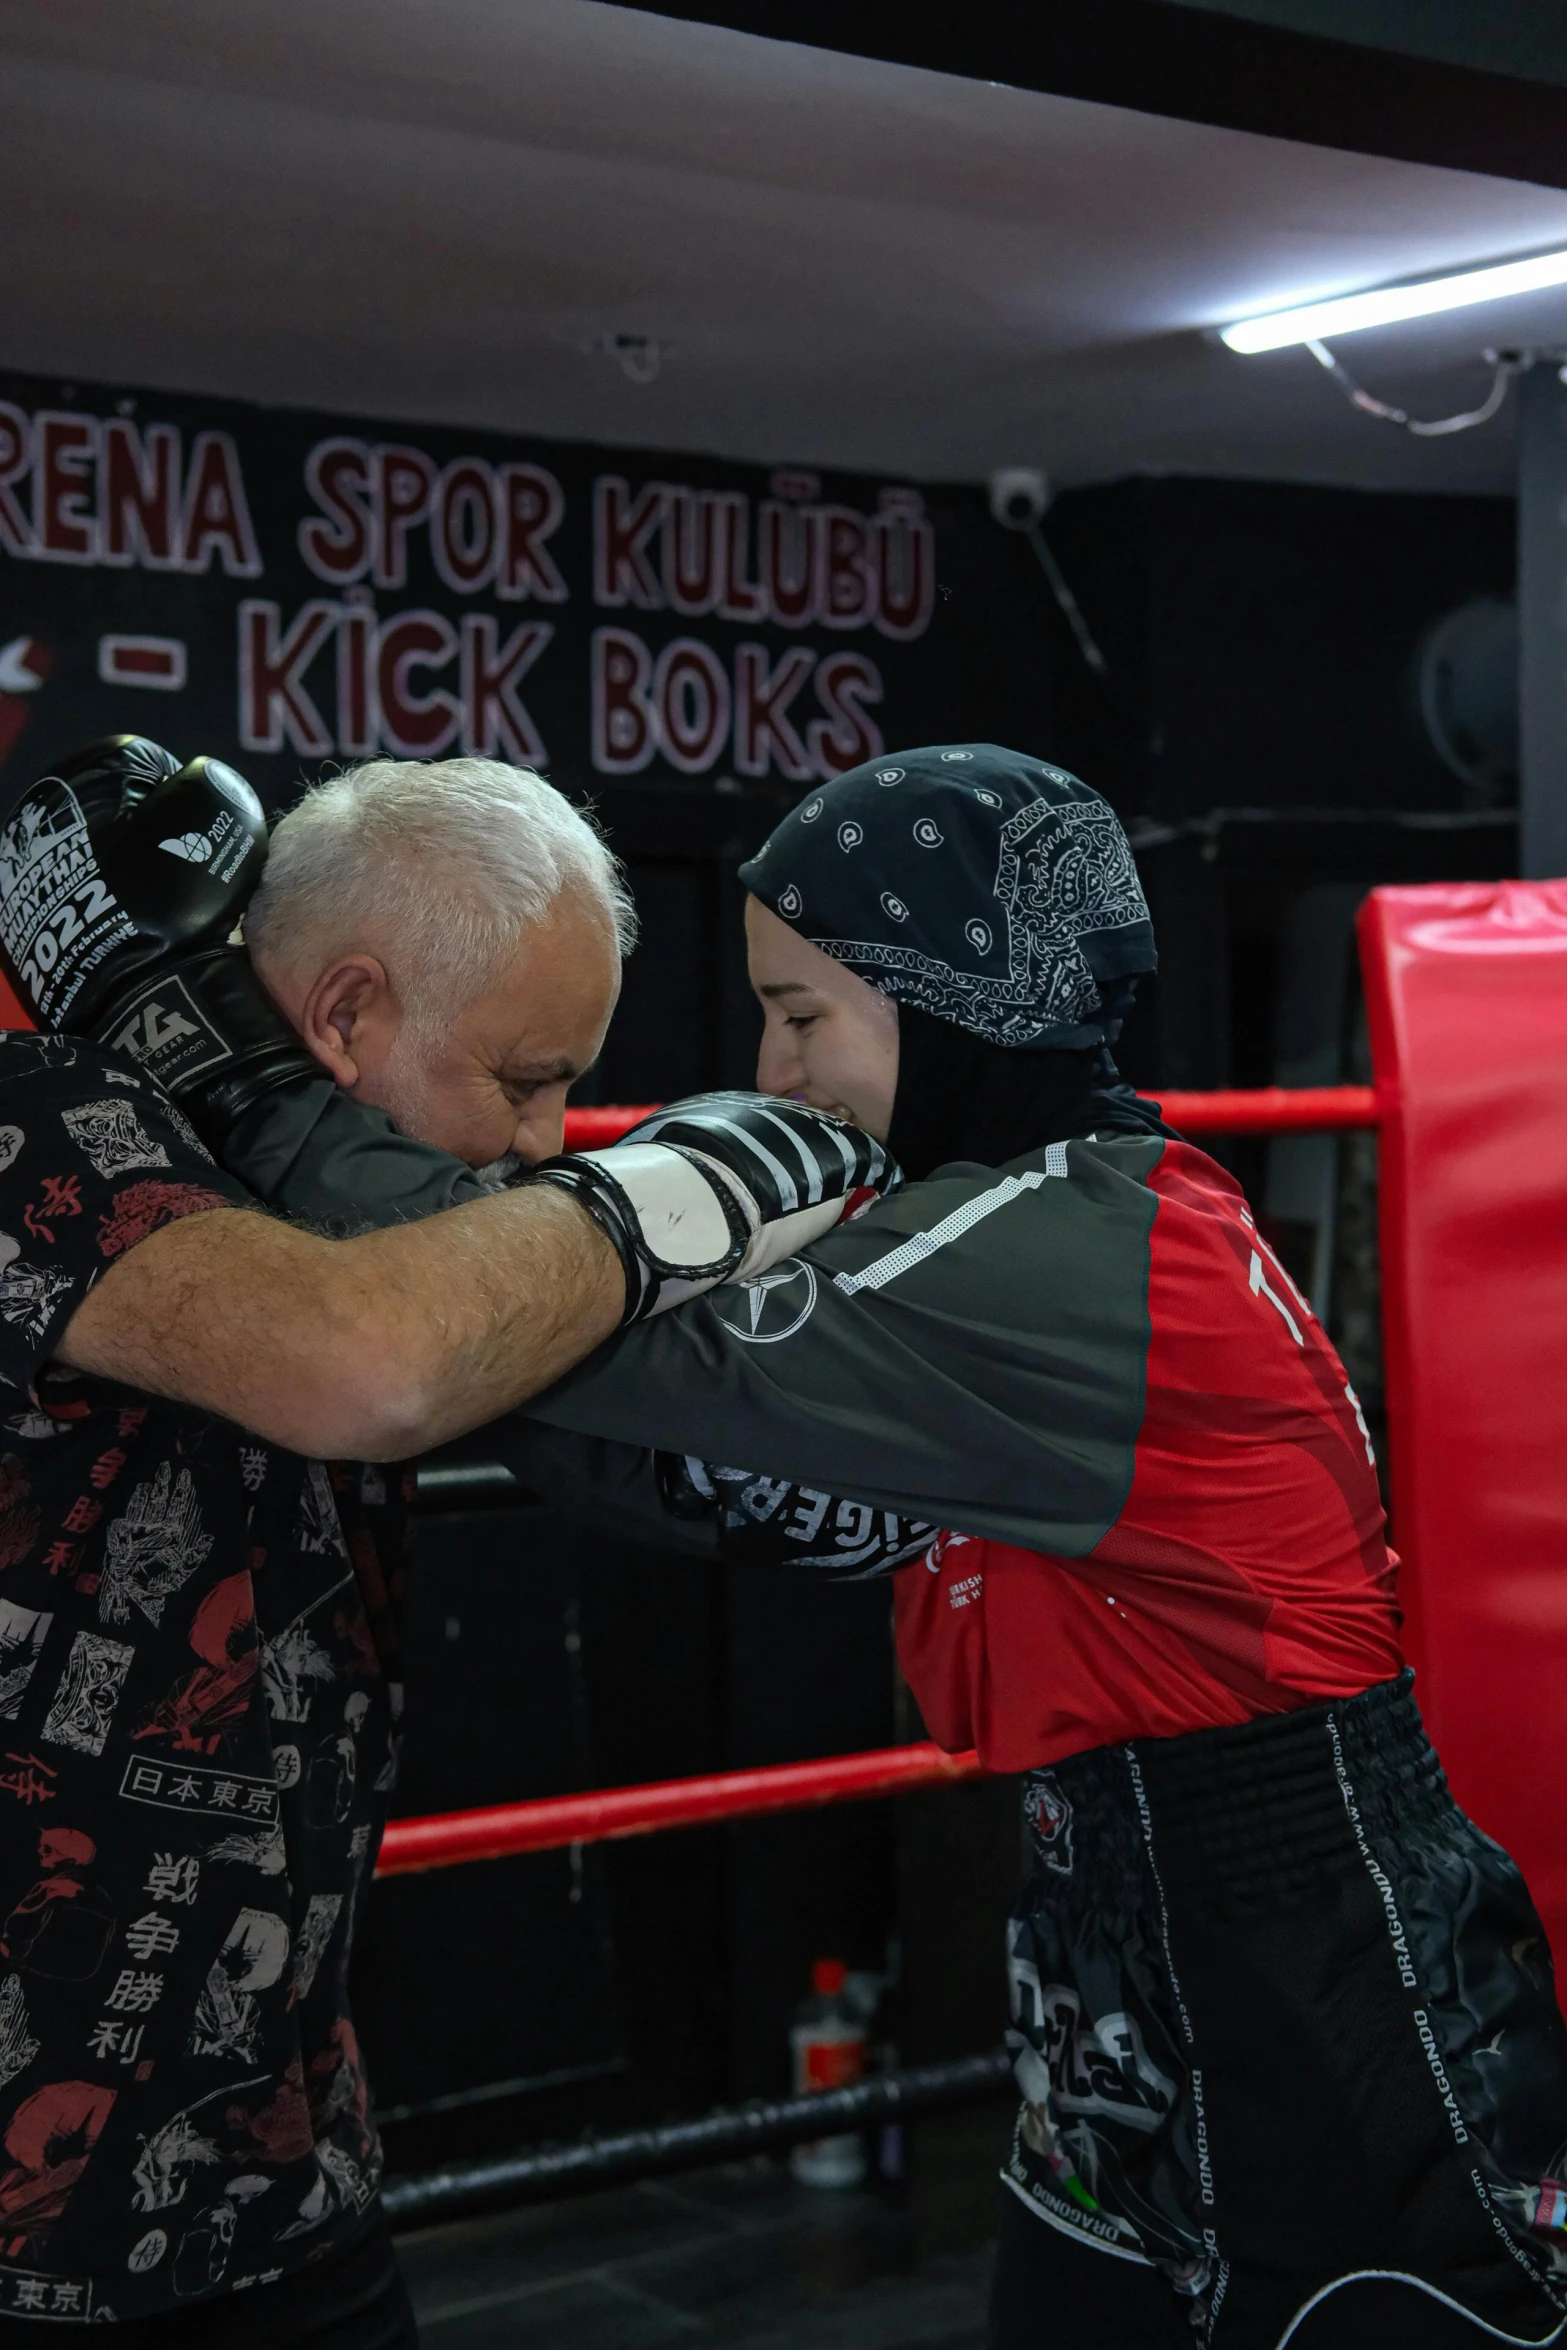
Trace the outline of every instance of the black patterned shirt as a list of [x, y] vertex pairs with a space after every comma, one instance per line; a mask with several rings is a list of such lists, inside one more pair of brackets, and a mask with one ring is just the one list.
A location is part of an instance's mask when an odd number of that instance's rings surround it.
[[267, 1445], [217, 1417], [49, 1367], [52, 1350], [82, 1297], [116, 1257], [174, 1218], [249, 1200], [210, 1160], [176, 1109], [131, 1066], [64, 1038], [0, 1036], [0, 2317], [137, 2318], [294, 2271], [353, 2232], [376, 2191], [380, 2161], [346, 1991], [349, 1947], [392, 1787], [398, 1703], [394, 1618], [407, 1517], [401, 1471], [329, 1468]]

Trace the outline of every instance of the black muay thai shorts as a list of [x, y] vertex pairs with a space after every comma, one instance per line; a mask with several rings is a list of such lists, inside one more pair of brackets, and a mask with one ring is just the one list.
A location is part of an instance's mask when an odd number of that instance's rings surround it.
[[1243, 1726], [1090, 1751], [1023, 1781], [1033, 1864], [1010, 1929], [1016, 2069], [1024, 2100], [1003, 2179], [1037, 2216], [1107, 2253], [1156, 2265], [1187, 2304], [1195, 2340], [1227, 2350], [1279, 2350], [1299, 2317], [1356, 2276], [1401, 2276], [1511, 2342], [1567, 2341], [1567, 2050], [1545, 1934], [1515, 1863], [1458, 1810], [1427, 1738], [1407, 1674], [1360, 1696]]

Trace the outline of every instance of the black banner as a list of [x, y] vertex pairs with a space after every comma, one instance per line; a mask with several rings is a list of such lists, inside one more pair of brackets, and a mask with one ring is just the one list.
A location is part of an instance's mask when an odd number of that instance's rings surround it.
[[983, 491], [502, 437], [480, 432], [357, 422], [215, 400], [0, 377], [0, 802], [8, 802], [54, 756], [104, 731], [141, 730], [186, 753], [205, 748], [233, 759], [276, 807], [325, 766], [381, 752], [428, 759], [467, 751], [545, 767], [565, 788], [590, 793], [636, 784], [804, 787], [885, 748], [979, 736], [1041, 747], [1042, 598], [1027, 548], [991, 520]]

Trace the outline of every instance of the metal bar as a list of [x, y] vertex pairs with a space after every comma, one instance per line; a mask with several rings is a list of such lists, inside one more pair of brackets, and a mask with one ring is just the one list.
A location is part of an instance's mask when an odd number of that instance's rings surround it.
[[973, 1752], [954, 1754], [924, 1742], [847, 1756], [390, 1821], [385, 1832], [375, 1874], [385, 1877], [770, 1813], [890, 1795], [925, 1786], [954, 1783], [980, 1775], [979, 1761]]
[[979, 2057], [903, 2069], [848, 2087], [716, 2110], [691, 2120], [534, 2149], [487, 2161], [450, 2165], [426, 2174], [386, 2181], [382, 2203], [394, 2228], [409, 2229], [470, 2214], [599, 2188], [621, 2181], [701, 2167], [839, 2132], [869, 2127], [1000, 2096], [1014, 2085], [1010, 2058], [1003, 2049]]
[[1523, 379], [1518, 430], [1518, 604], [1520, 639], [1520, 871], [1526, 878], [1548, 877], [1567, 872], [1567, 697], [1561, 691], [1567, 655], [1567, 385], [1558, 355], [1537, 360]]
[[1166, 1121], [1183, 1134], [1289, 1134], [1375, 1128], [1382, 1121], [1383, 1109], [1375, 1088], [1343, 1085], [1326, 1087], [1268, 1088], [1211, 1092], [1161, 1091], [1157, 1094]]
[[[1174, 1090], [1157, 1093], [1167, 1122], [1184, 1134], [1332, 1132], [1376, 1127], [1384, 1114], [1374, 1087], [1345, 1086], [1209, 1091]], [[565, 1140], [567, 1149], [606, 1147], [657, 1105], [628, 1108], [611, 1106], [567, 1111]]]

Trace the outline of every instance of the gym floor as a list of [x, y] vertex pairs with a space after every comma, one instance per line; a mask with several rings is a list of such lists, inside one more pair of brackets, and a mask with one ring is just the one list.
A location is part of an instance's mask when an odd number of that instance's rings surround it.
[[647, 2350], [704, 2336], [728, 2350], [982, 2350], [989, 2248], [922, 2251], [930, 2239], [904, 2199], [882, 2189], [823, 2191], [798, 2186], [780, 2164], [761, 2160], [424, 2231], [401, 2238], [399, 2247], [426, 2350]]

